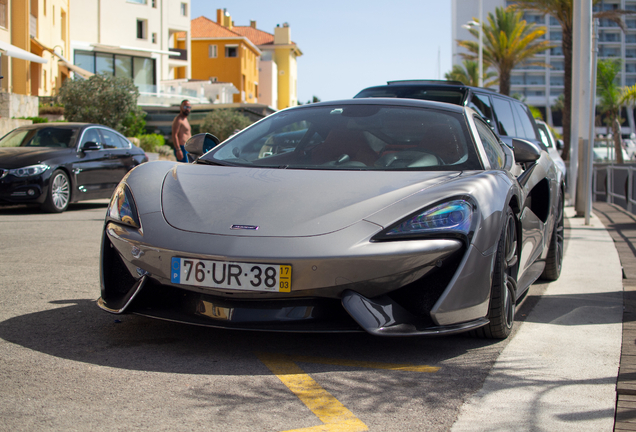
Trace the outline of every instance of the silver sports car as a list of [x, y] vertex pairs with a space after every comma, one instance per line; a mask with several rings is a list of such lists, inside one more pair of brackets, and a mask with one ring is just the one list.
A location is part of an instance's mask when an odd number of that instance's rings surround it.
[[132, 313], [166, 320], [223, 328], [296, 332], [364, 331], [383, 336], [437, 335], [469, 331], [480, 337], [505, 338], [511, 333], [516, 305], [539, 276], [552, 281], [559, 277], [563, 253], [563, 177], [545, 151], [526, 141], [514, 140], [514, 148], [507, 147], [471, 108], [442, 103], [402, 99], [359, 99], [311, 104], [280, 111], [256, 123], [221, 144], [210, 134], [195, 135], [187, 144], [187, 151], [197, 159], [191, 164], [161, 161], [144, 164], [129, 172], [116, 189], [107, 212], [101, 249], [101, 308], [112, 313]]

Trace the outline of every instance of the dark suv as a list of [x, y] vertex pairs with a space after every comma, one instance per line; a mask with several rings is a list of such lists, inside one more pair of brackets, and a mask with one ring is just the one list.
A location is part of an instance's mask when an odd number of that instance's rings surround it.
[[458, 81], [441, 81], [411, 80], [409, 81], [391, 81], [384, 85], [369, 87], [359, 92], [354, 98], [379, 98], [383, 97], [419, 99], [442, 102], [467, 106], [473, 109], [481, 115], [508, 146], [512, 147], [512, 138], [520, 138], [532, 141], [544, 148], [540, 138], [537, 126], [527, 106], [516, 99], [486, 89], [467, 86]]

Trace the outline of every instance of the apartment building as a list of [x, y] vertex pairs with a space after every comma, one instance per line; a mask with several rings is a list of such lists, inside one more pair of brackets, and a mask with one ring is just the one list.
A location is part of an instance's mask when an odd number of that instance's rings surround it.
[[[108, 74], [131, 78], [142, 94], [158, 94], [161, 81], [191, 77], [190, 32], [190, 0], [70, 0], [70, 49], [69, 58], [75, 66], [91, 73]], [[181, 48], [177, 47], [177, 33], [184, 34], [184, 41]]]
[[[561, 124], [561, 113], [552, 109], [559, 96], [564, 93], [564, 59], [561, 46], [562, 32], [560, 24], [554, 17], [529, 10], [524, 13], [524, 20], [546, 27], [545, 38], [554, 43], [555, 47], [536, 57], [537, 60], [549, 66], [521, 66], [514, 69], [511, 78], [511, 94], [519, 94], [524, 98], [525, 102], [540, 109], [548, 122], [558, 128]], [[614, 58], [622, 60], [622, 69], [617, 79], [620, 86], [630, 86], [636, 84], [636, 16], [625, 15], [624, 19], [628, 32], [623, 32], [618, 24], [606, 19], [599, 20], [598, 59]], [[473, 36], [462, 26], [478, 17], [479, 2], [474, 0], [452, 0], [452, 32], [453, 40], [474, 40]], [[602, 0], [594, 5], [594, 11], [618, 9], [636, 11], [636, 0]], [[510, 0], [482, 0], [484, 20], [489, 12], [494, 13], [495, 8], [509, 6], [515, 2]], [[453, 64], [461, 64], [462, 60], [460, 53], [466, 51], [453, 42]], [[624, 114], [631, 129], [634, 130], [633, 112], [629, 110]]]
[[[29, 96], [48, 96], [55, 93], [62, 83], [69, 75], [69, 70], [63, 62], [58, 61], [61, 55], [69, 51], [69, 0], [0, 0], [0, 52], [2, 56], [2, 90], [7, 93]], [[3, 111], [2, 116], [37, 115], [37, 100], [27, 104], [35, 104], [35, 112], [31, 108], [28, 113], [21, 112], [17, 104], [8, 112]], [[27, 103], [25, 98], [21, 103]]]
[[[233, 103], [258, 103], [258, 70], [261, 51], [247, 38], [233, 31], [231, 20], [225, 26], [202, 16], [191, 21], [192, 38], [191, 43], [193, 57], [192, 68], [192, 79], [207, 80], [214, 82], [232, 83], [239, 92], [233, 96]], [[183, 42], [184, 38], [180, 35], [179, 42]], [[221, 15], [220, 20], [227, 17]]]
[[217, 9], [216, 22], [204, 17], [195, 18], [192, 23], [193, 78], [205, 80], [209, 79], [233, 83], [240, 93], [235, 96], [234, 102], [260, 103], [276, 109], [284, 109], [298, 104], [297, 87], [297, 58], [303, 53], [292, 40], [290, 26], [286, 23], [275, 28], [273, 34], [258, 29], [255, 21], [251, 21], [249, 26], [236, 26], [227, 9]]

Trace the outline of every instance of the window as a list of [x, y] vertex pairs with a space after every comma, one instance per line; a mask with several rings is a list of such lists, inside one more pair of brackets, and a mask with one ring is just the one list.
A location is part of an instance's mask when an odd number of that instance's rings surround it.
[[83, 136], [81, 140], [80, 146], [81, 146], [88, 142], [93, 142], [99, 144], [101, 144], [101, 138], [96, 128], [90, 128], [85, 131]]
[[217, 58], [218, 53], [217, 52], [217, 45], [209, 45], [209, 58]]
[[550, 78], [550, 85], [553, 86], [564, 86], [564, 76], [562, 75], [551, 75]]
[[103, 74], [112, 75], [115, 73], [114, 68], [114, 55], [106, 53], [97, 53], [95, 56], [95, 74]]
[[0, 26], [6, 28], [7, 26], [7, 8], [8, 10], [7, 1], [9, 0], [0, 0]]
[[124, 55], [86, 51], [75, 50], [74, 55], [74, 64], [92, 73], [100, 73], [122, 77], [127, 77], [131, 78], [140, 91], [154, 91], [155, 79], [155, 60], [151, 58], [139, 57]]
[[497, 124], [500, 134], [506, 136], [517, 136], [515, 125], [512, 112], [512, 108], [508, 100], [497, 97], [493, 97], [493, 104], [497, 119]]
[[485, 125], [484, 122], [477, 118], [475, 118], [475, 125], [492, 169], [501, 169], [505, 163], [505, 154], [498, 140], [488, 126]]
[[154, 44], [158, 43], [156, 42], [157, 38], [157, 34], [158, 33], [154, 32], [152, 34], [152, 43]]
[[123, 141], [113, 132], [103, 128], [99, 128], [99, 130], [103, 139], [103, 149], [112, 149], [123, 148]]
[[46, 4], [46, 0], [43, 0], [43, 15], [46, 16], [46, 11], [47, 9]]
[[60, 22], [61, 28], [61, 37], [62, 41], [66, 42], [67, 38], [67, 16], [65, 11], [61, 9], [61, 18]]
[[236, 45], [226, 45], [225, 48], [225, 57], [228, 58], [233, 58], [238, 57], [238, 46]]
[[468, 106], [476, 111], [484, 118], [491, 121], [493, 119], [492, 112], [491, 104], [488, 96], [486, 95], [476, 93], [472, 95]]
[[180, 6], [180, 11], [182, 16], [186, 16], [188, 15], [187, 10], [187, 3], [181, 3]]
[[147, 0], [127, 0], [128, 3], [145, 4], [147, 4]]
[[525, 105], [516, 102], [512, 104], [514, 108], [516, 114], [515, 118], [517, 125], [517, 134], [523, 138], [532, 139], [537, 139], [536, 133], [531, 119], [530, 114]]
[[146, 34], [147, 22], [146, 20], [138, 19], [137, 20], [137, 38], [140, 39], [145, 39], [147, 38]]
[[153, 7], [151, 8], [156, 8], [156, 0], [152, 0], [151, 6]]

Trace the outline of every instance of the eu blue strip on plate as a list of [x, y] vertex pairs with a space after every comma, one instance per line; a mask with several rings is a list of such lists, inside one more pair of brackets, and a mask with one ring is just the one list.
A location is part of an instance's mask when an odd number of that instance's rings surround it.
[[181, 263], [181, 259], [176, 257], [173, 257], [171, 263], [171, 282], [174, 283], [180, 283], [180, 275]]

